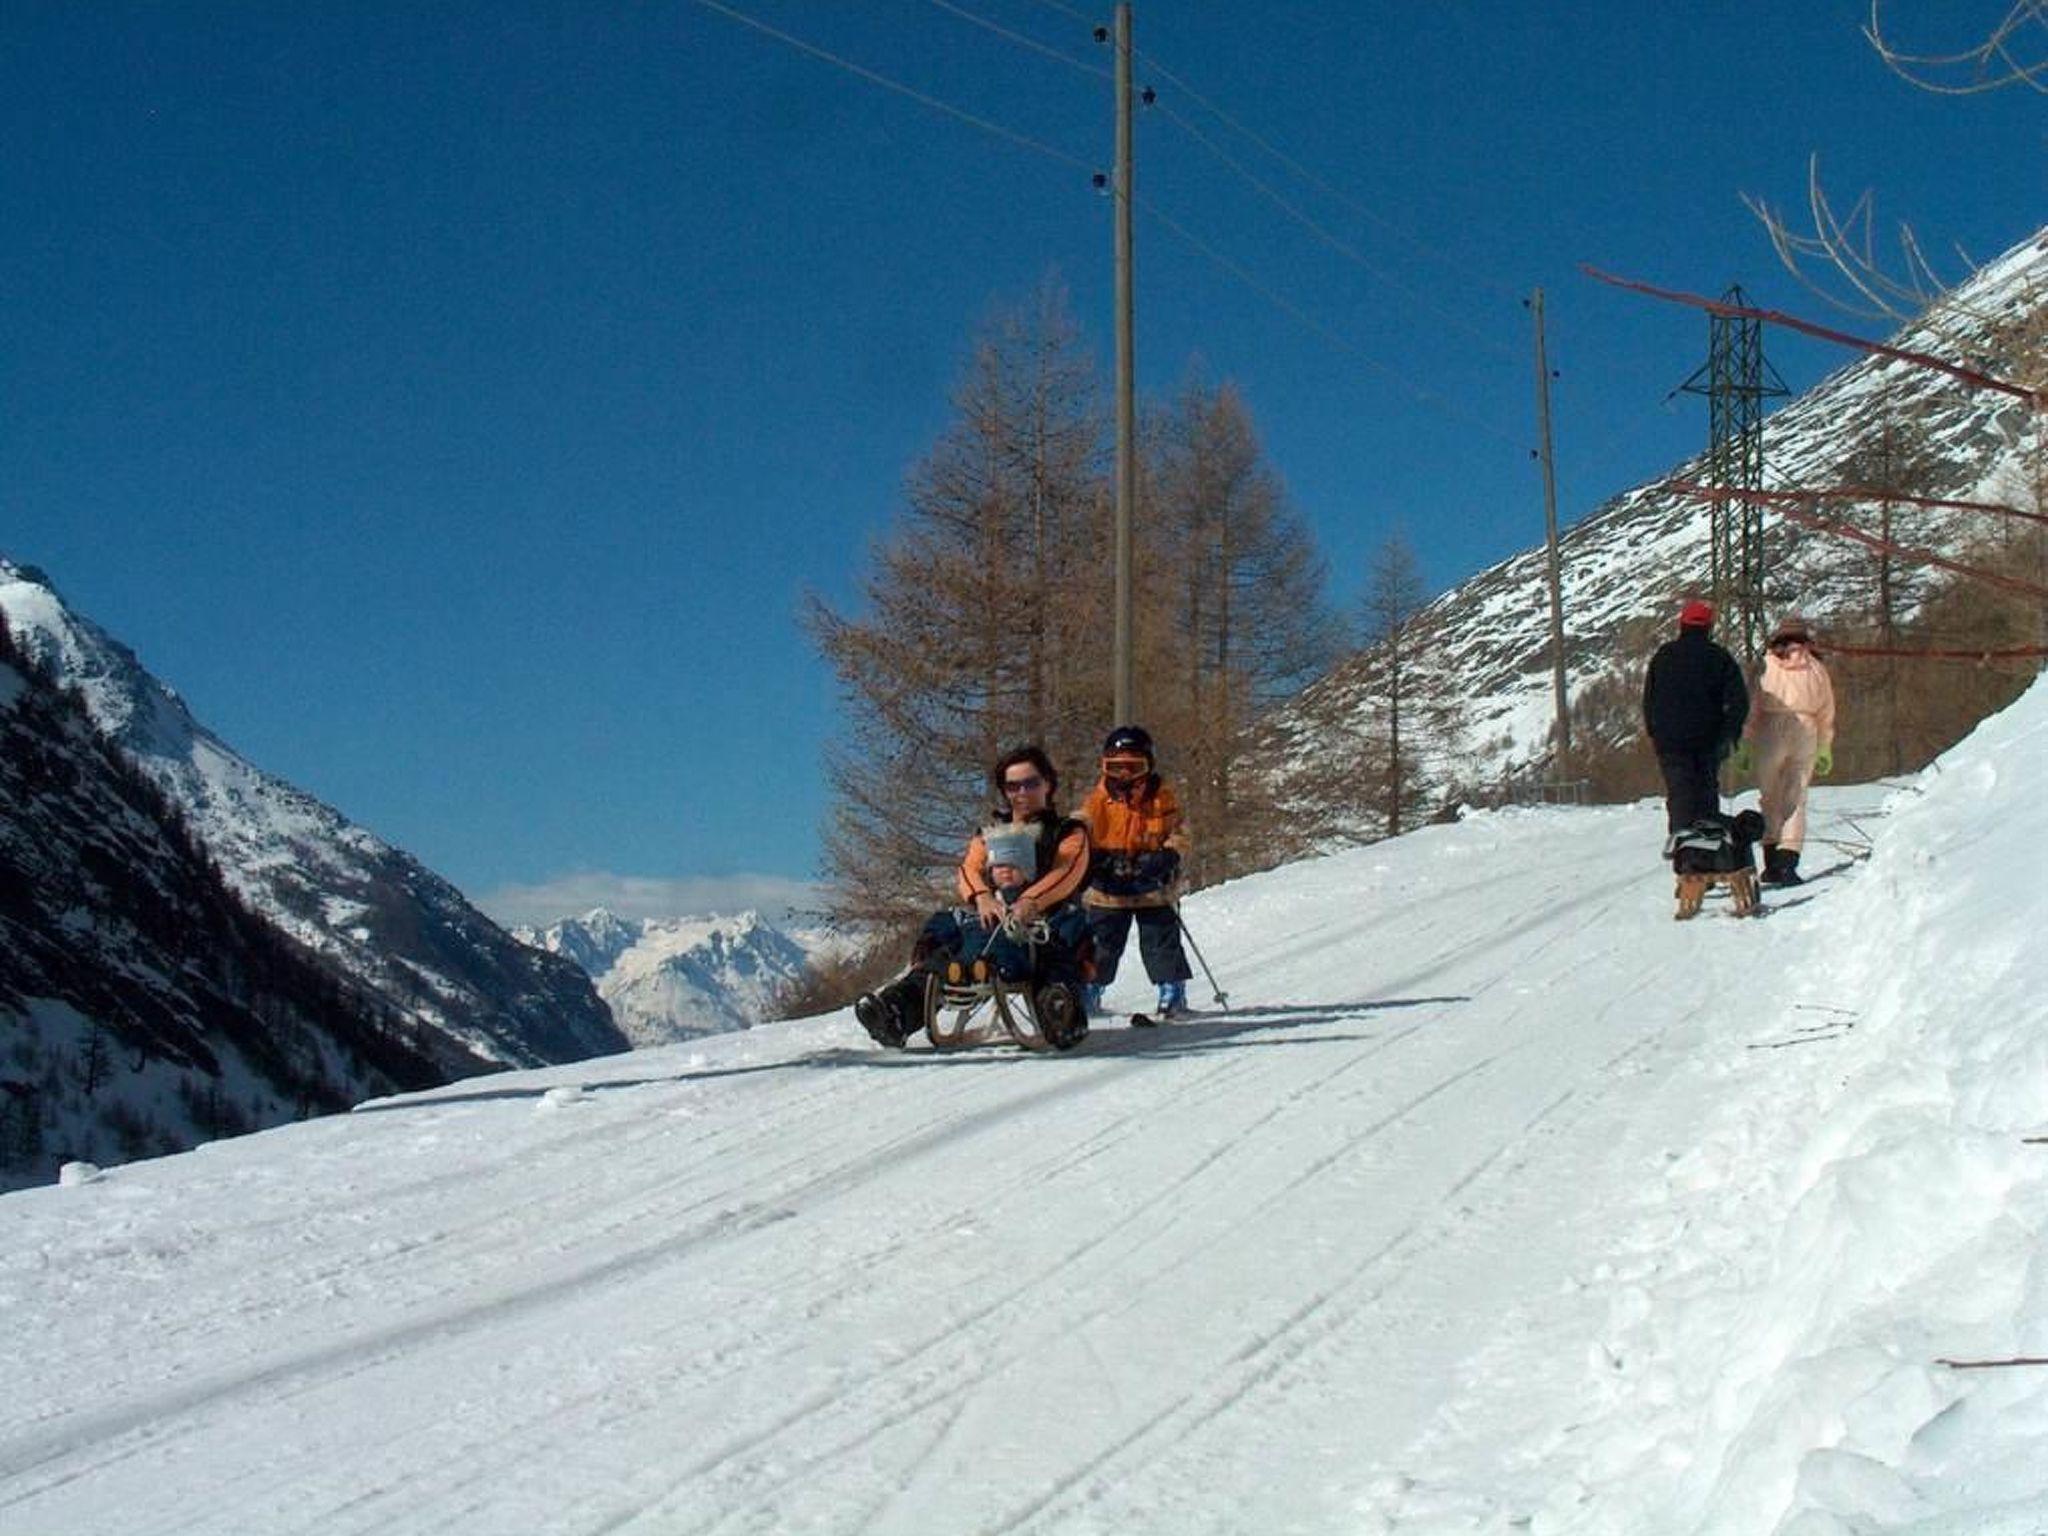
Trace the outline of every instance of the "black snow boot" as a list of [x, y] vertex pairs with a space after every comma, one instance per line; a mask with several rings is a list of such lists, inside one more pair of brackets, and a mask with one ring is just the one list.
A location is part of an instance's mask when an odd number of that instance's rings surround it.
[[1087, 1012], [1078, 986], [1065, 982], [1046, 982], [1037, 989], [1033, 1002], [1034, 1015], [1047, 1043], [1056, 1051], [1070, 1051], [1085, 1038], [1088, 1032]]
[[875, 992], [861, 995], [854, 1004], [855, 1016], [872, 1039], [886, 1048], [899, 1050], [922, 1025], [922, 1020], [912, 1013], [925, 982], [923, 974], [917, 973], [891, 983]]
[[1761, 879], [1762, 884], [1770, 886], [1795, 886], [1803, 883], [1797, 873], [1798, 851], [1766, 844], [1765, 855], [1765, 866]]

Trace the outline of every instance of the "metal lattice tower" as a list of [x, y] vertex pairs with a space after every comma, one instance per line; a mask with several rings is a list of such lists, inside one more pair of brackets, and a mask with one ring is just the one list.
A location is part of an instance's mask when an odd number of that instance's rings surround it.
[[[1706, 478], [1708, 485], [1738, 490], [1762, 490], [1763, 469], [1763, 400], [1790, 395], [1790, 390], [1762, 354], [1761, 321], [1732, 314], [1711, 316], [1709, 361], [1680, 389], [1709, 397], [1710, 433]], [[1711, 499], [1712, 598], [1724, 618], [1723, 634], [1729, 634], [1728, 618], [1740, 623], [1743, 657], [1754, 660], [1765, 635], [1762, 507], [1758, 501], [1719, 496]], [[1722, 303], [1737, 310], [1749, 307], [1739, 284], [1725, 292]]]

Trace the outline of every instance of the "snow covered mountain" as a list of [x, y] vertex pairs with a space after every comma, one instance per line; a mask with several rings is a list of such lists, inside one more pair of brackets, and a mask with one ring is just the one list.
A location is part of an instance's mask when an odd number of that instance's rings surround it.
[[2039, 849], [2048, 845], [2048, 684], [1900, 788], [1827, 786], [1817, 798], [1808, 887], [1769, 894], [1766, 919], [1673, 921], [1659, 805], [1499, 810], [1197, 892], [1185, 912], [1232, 1005], [1162, 1030], [1102, 1022], [1076, 1053], [879, 1051], [845, 1012], [411, 1096], [0, 1199], [9, 1390], [0, 1394], [0, 1511], [9, 1530], [138, 1535], [693, 1532], [1479, 1536], [2030, 1536], [2048, 1528], [2048, 1148], [2048, 1034]]
[[[1912, 432], [1922, 445], [1923, 495], [1950, 500], [2001, 502], [2038, 512], [2043, 417], [2013, 396], [1986, 391], [1905, 361], [1868, 356], [1841, 369], [1764, 419], [1764, 460], [1768, 487], [1843, 485], [1842, 465], [1871, 451], [1889, 421]], [[1563, 533], [1560, 543], [1568, 672], [1574, 699], [1610, 677], [1638, 678], [1649, 638], [1667, 639], [1677, 594], [1706, 587], [1712, 567], [1707, 503], [1662, 487], [1665, 480], [1705, 481], [1703, 457], [1614, 498]], [[1545, 552], [1540, 545], [1459, 584], [1426, 607], [1417, 624], [1429, 637], [1431, 671], [1457, 680], [1466, 711], [1466, 750], [1458, 766], [1468, 785], [1500, 781], [1548, 761], [1553, 708]], [[2048, 325], [2048, 228], [1985, 267], [1925, 320], [1890, 337], [1890, 345], [2013, 376], [2015, 347], [2039, 344]], [[1768, 508], [1763, 518], [1768, 615], [1797, 609], [1822, 625], [1868, 601], [1873, 555], [1861, 544], [1805, 529]], [[1368, 649], [1332, 671], [1283, 714], [1282, 734], [1312, 741], [1323, 719], [1370, 716], [1376, 653]], [[1898, 543], [1947, 551], [2001, 533], [2005, 526], [1978, 513], [1899, 507], [1893, 534]], [[1905, 615], [1948, 577], [1928, 566], [1900, 566], [1898, 608]]]
[[195, 720], [177, 695], [145, 670], [130, 650], [66, 606], [43, 573], [0, 558], [0, 605], [24, 651], [80, 692], [99, 730], [168, 795], [230, 883], [254, 908], [396, 1013], [446, 1040], [448, 1058], [521, 1066], [573, 1060], [624, 1048], [625, 1041], [586, 978], [576, 967], [519, 943], [470, 905], [451, 884], [316, 799], [253, 766]]
[[602, 907], [545, 928], [514, 928], [514, 935], [524, 942], [573, 961], [591, 976], [621, 1029], [636, 1046], [660, 1044], [694, 1036], [745, 1028], [771, 1014], [779, 997], [802, 978], [820, 955], [842, 951], [845, 945], [824, 931], [787, 932], [752, 910], [736, 915], [627, 920]]
[[174, 1151], [239, 1131], [344, 1109], [365, 1097], [439, 1083], [485, 1065], [440, 1039], [424, 1040], [378, 1000], [350, 986], [235, 897], [171, 800], [103, 736], [78, 699], [17, 653], [6, 627], [0, 626], [0, 1041], [0, 1188], [49, 1182], [63, 1157], [116, 1161]]

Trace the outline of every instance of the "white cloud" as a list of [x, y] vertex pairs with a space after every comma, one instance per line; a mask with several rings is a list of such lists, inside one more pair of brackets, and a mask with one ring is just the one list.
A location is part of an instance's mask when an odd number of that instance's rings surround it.
[[602, 906], [625, 918], [661, 918], [735, 913], [751, 909], [774, 921], [790, 910], [817, 910], [822, 904], [822, 889], [813, 882], [760, 874], [665, 879], [617, 874], [604, 871], [580, 871], [535, 884], [509, 884], [472, 897], [478, 907], [501, 924], [543, 926]]

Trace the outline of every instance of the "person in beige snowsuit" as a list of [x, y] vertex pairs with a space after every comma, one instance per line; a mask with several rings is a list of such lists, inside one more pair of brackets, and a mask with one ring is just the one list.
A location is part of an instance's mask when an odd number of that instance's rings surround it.
[[1745, 726], [1742, 755], [1752, 758], [1765, 820], [1763, 884], [1788, 886], [1802, 883], [1797, 868], [1805, 834], [1807, 793], [1812, 776], [1831, 773], [1836, 710], [1831, 682], [1805, 619], [1789, 614], [1773, 630], [1755, 692], [1756, 704]]

